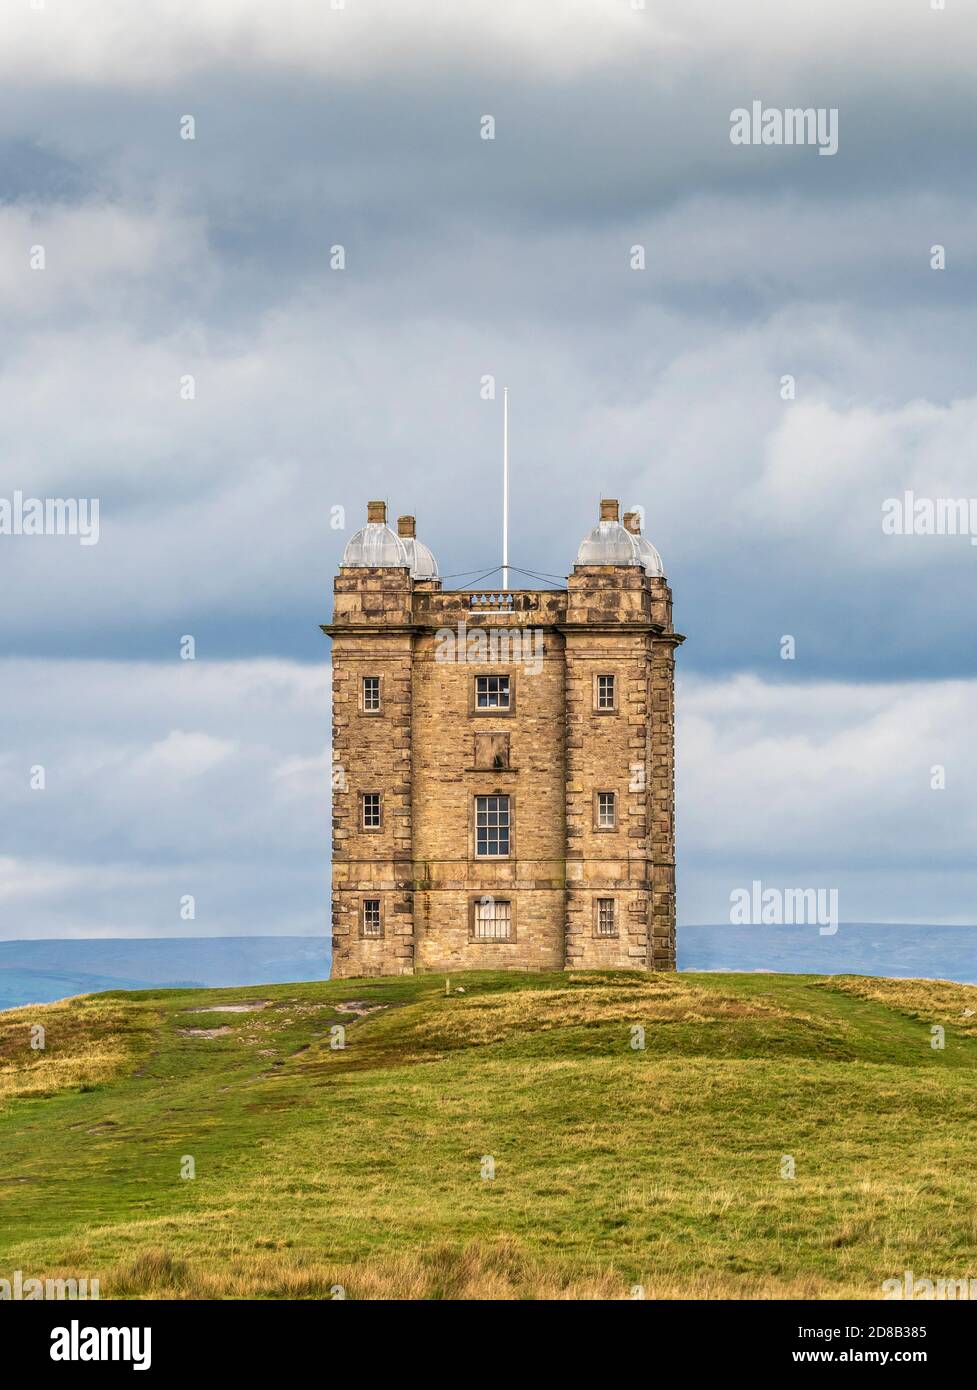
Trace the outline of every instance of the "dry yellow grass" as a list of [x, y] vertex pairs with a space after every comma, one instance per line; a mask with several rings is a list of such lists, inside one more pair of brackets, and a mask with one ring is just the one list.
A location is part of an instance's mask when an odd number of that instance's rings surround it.
[[224, 1268], [202, 1267], [155, 1246], [110, 1271], [101, 1286], [102, 1297], [169, 1299], [260, 1299], [264, 1298], [386, 1300], [453, 1300], [628, 1301], [636, 1299], [809, 1298], [854, 1296], [864, 1290], [842, 1288], [816, 1277], [794, 1279], [766, 1275], [732, 1276], [708, 1270], [692, 1277], [676, 1268], [674, 1274], [657, 1273], [638, 1285], [612, 1265], [592, 1274], [583, 1274], [578, 1263], [557, 1258], [538, 1259], [511, 1237], [456, 1245], [442, 1244], [418, 1253], [370, 1257], [355, 1263], [311, 1261], [280, 1254], [235, 1255]]
[[134, 1066], [137, 1059], [147, 1051], [152, 1028], [158, 1023], [159, 1011], [118, 1002], [100, 1002], [97, 996], [87, 996], [45, 1005], [29, 1006], [0, 1014], [0, 1110], [13, 1099], [49, 1097], [63, 1091], [89, 1089], [114, 1079]]
[[922, 1021], [951, 1026], [954, 1030], [969, 1036], [977, 1036], [977, 986], [945, 981], [837, 976], [822, 982], [825, 987], [878, 1003]]
[[437, 1022], [449, 1028], [457, 1046], [459, 1037], [465, 1044], [481, 1044], [503, 1040], [515, 1032], [561, 1029], [615, 1022], [623, 1025], [658, 1022], [700, 1022], [731, 1018], [787, 1016], [785, 1011], [752, 1001], [736, 999], [698, 987], [679, 983], [660, 985], [654, 983], [629, 986], [592, 985], [584, 989], [527, 989], [514, 993], [486, 995], [465, 1001], [464, 1010], [442, 1010]]
[[312, 1052], [309, 1060], [324, 1056], [329, 1063], [347, 1065], [376, 1064], [395, 1038], [397, 1062], [429, 1060], [455, 1049], [499, 1043], [513, 1037], [577, 1028], [591, 1028], [618, 1023], [624, 1031], [635, 1025], [727, 1023], [742, 1020], [789, 1020], [814, 1026], [814, 1021], [807, 1013], [782, 1007], [772, 1002], [740, 997], [672, 975], [616, 977], [571, 973], [566, 987], [536, 988], [528, 985], [517, 990], [429, 999], [424, 1006], [390, 1012], [385, 1027], [370, 1036], [356, 1062], [342, 1053]]

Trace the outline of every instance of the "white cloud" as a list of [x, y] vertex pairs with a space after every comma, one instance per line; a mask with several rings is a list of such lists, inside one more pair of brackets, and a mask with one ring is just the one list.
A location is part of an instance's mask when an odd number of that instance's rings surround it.
[[[0, 663], [7, 704], [6, 751], [0, 765], [6, 859], [2, 867], [4, 936], [327, 933], [328, 914], [328, 669], [278, 661], [165, 663], [14, 661]], [[783, 886], [839, 887], [845, 920], [973, 920], [972, 846], [977, 838], [977, 751], [971, 735], [977, 680], [856, 686], [824, 682], [807, 685], [740, 677], [722, 680], [682, 679], [678, 699], [678, 798], [680, 921], [724, 921], [732, 889], [758, 879]], [[29, 790], [29, 767], [40, 761], [46, 768], [47, 790]], [[181, 921], [180, 900], [189, 893], [197, 900], [197, 918]], [[946, 791], [930, 790], [931, 766], [946, 767]]]
[[828, 58], [864, 68], [886, 62], [909, 70], [915, 57], [948, 72], [967, 72], [967, 46], [975, 34], [974, 12], [951, 4], [943, 15], [903, 0], [795, 0], [786, 11], [780, 0], [741, 0], [733, 6], [712, 0], [682, 0], [682, 4], [648, 0], [645, 9], [635, 9], [625, 0], [549, 0], [529, 6], [522, 0], [497, 0], [492, 4], [460, 4], [452, 0], [346, 0], [342, 8], [300, 0], [196, 0], [192, 7], [175, 0], [70, 0], [49, 0], [44, 10], [7, 6], [0, 75], [137, 86], [187, 78], [213, 65], [243, 71], [268, 67], [348, 79], [424, 65], [426, 70], [452, 65], [517, 68], [552, 76], [586, 71], [640, 57], [648, 61], [650, 81], [665, 67], [678, 68], [700, 53], [751, 57], [761, 72], [776, 62], [787, 69]]
[[[784, 680], [767, 683], [746, 675], [713, 682], [694, 677], [681, 682], [678, 699], [678, 800], [681, 921], [728, 921], [729, 891], [758, 879], [782, 886], [840, 887], [842, 916], [849, 921], [926, 921], [936, 924], [975, 920], [973, 846], [977, 837], [977, 748], [971, 735], [977, 680], [861, 685], [795, 680], [785, 661]], [[946, 789], [932, 789], [932, 768], [945, 768]]]
[[[3, 843], [7, 846], [3, 930], [6, 936], [108, 934], [283, 934], [327, 931], [328, 775], [329, 705], [328, 668], [271, 661], [234, 662], [180, 661], [175, 650], [172, 662], [147, 663], [14, 661], [0, 662], [0, 677], [5, 691], [6, 749], [0, 760]], [[182, 921], [179, 907], [185, 894], [196, 897], [196, 917]], [[45, 769], [45, 790], [31, 789], [30, 768], [39, 764]]]
[[[202, 221], [163, 206], [139, 210], [116, 201], [100, 200], [74, 204], [26, 202], [0, 206], [0, 300], [7, 315], [23, 315], [35, 328], [49, 319], [59, 323], [83, 313], [103, 319], [132, 310], [134, 301], [168, 282], [172, 295], [174, 277], [191, 273], [198, 299], [207, 288], [208, 258]], [[43, 265], [32, 268], [32, 254], [37, 247], [43, 252]]]
[[[5, 857], [0, 860], [0, 897], [12, 913], [16, 908], [27, 913], [38, 910], [38, 904], [46, 902], [62, 909], [71, 902], [82, 901], [94, 893], [130, 891], [137, 885], [157, 882], [165, 876], [157, 872], [110, 864], [70, 864], [42, 858], [20, 859]], [[26, 924], [29, 933], [30, 918]]]
[[[26, 634], [52, 631], [77, 600], [77, 631], [169, 625], [174, 643], [205, 614], [231, 613], [245, 641], [249, 614], [308, 611], [310, 651], [329, 606], [329, 585], [350, 527], [359, 524], [367, 492], [419, 513], [420, 530], [449, 573], [497, 563], [497, 478], [480, 465], [497, 448], [498, 408], [478, 399], [479, 376], [490, 368], [513, 384], [513, 557], [532, 568], [566, 573], [593, 510], [580, 481], [645, 504], [649, 529], [670, 570], [683, 561], [712, 582], [790, 544], [792, 569], [818, 575], [817, 597], [843, 602], [854, 577], [911, 568], [924, 577], [971, 564], [965, 540], [882, 537], [881, 501], [909, 486], [926, 495], [963, 495], [977, 437], [977, 397], [928, 401], [917, 392], [928, 369], [934, 389], [953, 387], [952, 339], [937, 348], [927, 369], [921, 345], [883, 317], [865, 321], [810, 305], [721, 329], [638, 298], [630, 307], [628, 333], [635, 354], [615, 359], [614, 333], [602, 325], [578, 339], [553, 322], [527, 336], [524, 325], [472, 324], [433, 310], [417, 321], [412, 305], [335, 303], [324, 335], [321, 302], [311, 300], [267, 315], [248, 333], [211, 339], [189, 327], [151, 338], [107, 324], [72, 333], [30, 332], [0, 379], [6, 446], [0, 465], [0, 494], [99, 496], [101, 543], [86, 549], [70, 538], [2, 539], [9, 581], [25, 596], [8, 621]], [[890, 395], [918, 394], [901, 404], [852, 404], [854, 391], [875, 399], [883, 382]], [[798, 400], [780, 400], [780, 376], [797, 373]], [[197, 399], [179, 400], [180, 376], [195, 373]], [[464, 492], [476, 522], [460, 531], [456, 518]], [[348, 508], [346, 532], [330, 529], [330, 507]], [[890, 353], [880, 367], [875, 338], [886, 334]], [[465, 440], [464, 488], [459, 492], [459, 440]], [[550, 521], [543, 533], [534, 524], [542, 509]]]
[[165, 779], [179, 781], [201, 776], [223, 763], [241, 750], [237, 741], [218, 737], [205, 733], [174, 730], [133, 759], [130, 770], [133, 776], [151, 779]]
[[6, 13], [0, 73], [139, 87], [187, 77], [213, 66], [242, 71], [268, 67], [347, 78], [423, 64], [507, 62], [550, 73], [578, 72], [625, 56], [637, 46], [651, 53], [671, 42], [653, 12], [633, 13], [628, 5], [602, 0], [560, 0], [559, 4], [527, 6], [516, 0], [497, 0], [491, 5], [456, 4], [446, 0], [347, 0], [343, 6], [295, 0], [198, 0], [190, 7], [174, 0], [144, 0], [137, 6], [118, 0], [75, 0], [63, 5], [50, 1], [48, 13], [32, 12], [26, 7]]

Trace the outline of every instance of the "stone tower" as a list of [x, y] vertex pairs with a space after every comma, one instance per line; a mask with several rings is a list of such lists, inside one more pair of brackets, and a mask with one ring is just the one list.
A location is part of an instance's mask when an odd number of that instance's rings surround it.
[[322, 628], [333, 640], [333, 977], [470, 969], [675, 968], [674, 748], [673, 651], [684, 639], [672, 628], [671, 595], [656, 548], [641, 534], [637, 512], [619, 520], [617, 501], [603, 500], [598, 523], [583, 540], [565, 590], [443, 591], [434, 557], [416, 536], [414, 517], [400, 517], [396, 534], [387, 524], [384, 503], [369, 502], [367, 525], [351, 537], [336, 580], [333, 622]]

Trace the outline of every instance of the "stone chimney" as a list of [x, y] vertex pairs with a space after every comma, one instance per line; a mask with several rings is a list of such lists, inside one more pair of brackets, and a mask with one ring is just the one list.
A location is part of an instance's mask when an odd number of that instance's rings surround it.
[[600, 521], [619, 521], [619, 504], [617, 499], [601, 499], [600, 506]]
[[404, 538], [415, 538], [416, 534], [416, 524], [414, 515], [407, 515], [398, 517], [397, 526], [398, 536]]
[[633, 535], [640, 535], [639, 514], [634, 511], [624, 513], [623, 524], [626, 530]]
[[378, 523], [385, 524], [386, 520], [386, 505], [384, 501], [375, 501], [368, 501], [368, 514], [367, 518], [369, 523]]

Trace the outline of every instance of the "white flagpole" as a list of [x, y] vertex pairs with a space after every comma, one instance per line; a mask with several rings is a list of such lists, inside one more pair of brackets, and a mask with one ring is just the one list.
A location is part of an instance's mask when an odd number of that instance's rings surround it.
[[509, 456], [508, 433], [508, 388], [504, 386], [503, 392], [503, 549], [502, 586], [505, 592], [509, 589], [508, 548], [509, 516]]

